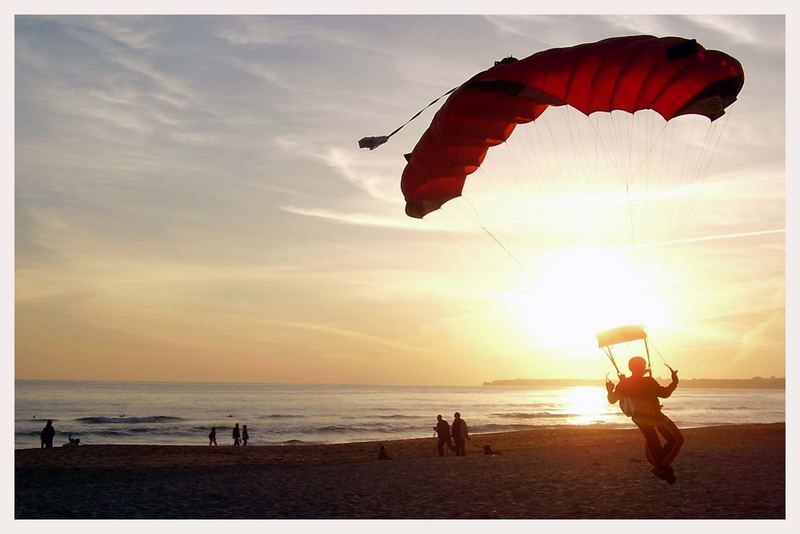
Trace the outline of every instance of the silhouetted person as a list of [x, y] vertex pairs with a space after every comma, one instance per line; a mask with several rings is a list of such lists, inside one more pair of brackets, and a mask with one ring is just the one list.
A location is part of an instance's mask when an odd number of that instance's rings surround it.
[[239, 425], [240, 424], [236, 423], [232, 431], [232, 437], [234, 442], [233, 445], [236, 446], [240, 446], [241, 443], [240, 438], [240, 432]]
[[52, 424], [52, 420], [48, 420], [40, 435], [41, 444], [41, 448], [53, 448], [53, 441], [55, 434], [54, 428]]
[[450, 426], [447, 421], [443, 419], [442, 415], [437, 415], [437, 423], [434, 430], [438, 437], [437, 446], [438, 453], [440, 457], [444, 457], [444, 447], [446, 444], [450, 451], [456, 451], [452, 441]]
[[[676, 481], [671, 465], [678, 453], [684, 441], [683, 435], [674, 423], [660, 411], [662, 407], [658, 398], [668, 398], [676, 388], [679, 382], [676, 369], [671, 371], [672, 382], [667, 386], [662, 386], [651, 376], [644, 376], [647, 371], [645, 359], [638, 356], [630, 359], [629, 364], [631, 377], [620, 376], [620, 381], [616, 386], [608, 379], [606, 383], [608, 401], [613, 404], [619, 400], [626, 412], [644, 435], [647, 459], [653, 466], [652, 473], [672, 484]], [[658, 435], [660, 433], [666, 442], [662, 445]]]
[[487, 444], [483, 446], [484, 455], [498, 455], [502, 453], [500, 452], [492, 449], [490, 444]]
[[244, 425], [242, 431], [242, 446], [246, 446], [249, 439], [248, 428], [247, 430], [247, 425]]
[[388, 460], [389, 458], [385, 446], [381, 445], [379, 449], [379, 454], [378, 456], [379, 460]]
[[217, 446], [216, 435], [216, 427], [212, 427], [210, 432], [208, 436], [209, 442], [209, 446]]
[[457, 456], [465, 456], [465, 440], [470, 440], [468, 433], [468, 428], [466, 422], [461, 417], [460, 412], [454, 412], [454, 419], [451, 430]]

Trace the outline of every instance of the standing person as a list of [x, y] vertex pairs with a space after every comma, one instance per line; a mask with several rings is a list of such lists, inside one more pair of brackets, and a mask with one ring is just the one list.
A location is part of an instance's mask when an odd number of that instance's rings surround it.
[[455, 451], [455, 449], [452, 440], [450, 426], [447, 421], [443, 419], [442, 415], [437, 415], [437, 423], [434, 430], [438, 437], [437, 446], [438, 453], [440, 457], [444, 457], [444, 447], [446, 444], [450, 451]]
[[249, 439], [248, 429], [247, 425], [243, 425], [242, 434], [242, 442], [243, 446], [246, 446]]
[[241, 442], [240, 441], [240, 432], [239, 425], [240, 424], [236, 423], [232, 431], [232, 437], [234, 441], [233, 445], [236, 446], [240, 446]]
[[[620, 381], [616, 386], [608, 379], [606, 383], [608, 401], [612, 404], [618, 401], [645, 437], [645, 447], [647, 459], [654, 466], [651, 473], [673, 485], [676, 480], [671, 464], [677, 456], [684, 441], [683, 435], [675, 424], [660, 411], [662, 407], [658, 398], [668, 398], [676, 388], [679, 382], [676, 370], [671, 370], [671, 383], [667, 386], [662, 386], [651, 376], [644, 376], [647, 371], [645, 358], [639, 356], [629, 359], [630, 378], [620, 374]], [[658, 435], [660, 433], [666, 442], [662, 445]]]
[[53, 448], [53, 441], [55, 434], [54, 428], [52, 424], [52, 420], [47, 420], [46, 424], [40, 434], [41, 448]]
[[216, 435], [216, 427], [212, 427], [210, 432], [208, 436], [209, 440], [209, 446], [217, 446]]
[[465, 421], [461, 417], [460, 412], [454, 412], [454, 420], [452, 426], [452, 435], [455, 446], [457, 456], [465, 456], [465, 440], [470, 440], [468, 433], [468, 427]]

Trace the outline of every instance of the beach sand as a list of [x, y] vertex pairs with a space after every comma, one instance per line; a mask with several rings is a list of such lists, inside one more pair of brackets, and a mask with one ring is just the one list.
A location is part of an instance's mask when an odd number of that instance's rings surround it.
[[[554, 428], [472, 436], [465, 457], [437, 457], [434, 438], [348, 444], [248, 447], [85, 445], [76, 448], [28, 449], [15, 451], [15, 518], [428, 518], [520, 518], [524, 519], [639, 518], [785, 518], [785, 425], [781, 423], [686, 429], [684, 447], [674, 465], [678, 483], [671, 485], [654, 477], [645, 459], [643, 438], [637, 429]], [[479, 448], [488, 443], [502, 455], [485, 456]], [[378, 461], [378, 446], [385, 444], [391, 460]]]

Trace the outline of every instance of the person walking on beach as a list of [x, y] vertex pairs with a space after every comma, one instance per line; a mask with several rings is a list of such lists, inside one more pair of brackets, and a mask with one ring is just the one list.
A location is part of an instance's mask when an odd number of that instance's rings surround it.
[[470, 440], [468, 433], [468, 427], [464, 419], [462, 419], [459, 412], [454, 412], [454, 420], [452, 426], [452, 435], [457, 456], [465, 456], [465, 440]]
[[440, 457], [444, 457], [444, 447], [446, 444], [450, 451], [455, 451], [451, 435], [450, 425], [443, 419], [442, 415], [437, 415], [437, 423], [434, 430], [438, 437], [437, 446], [438, 453]]
[[248, 429], [247, 425], [243, 425], [242, 434], [242, 446], [246, 446], [249, 439]]
[[53, 448], [53, 441], [55, 434], [54, 428], [52, 424], [52, 420], [48, 420], [40, 435], [41, 444], [41, 448]]
[[[615, 386], [611, 380], [606, 380], [607, 396], [609, 403], [613, 404], [619, 401], [624, 412], [630, 416], [645, 438], [645, 448], [648, 461], [653, 466], [652, 474], [674, 485], [676, 479], [671, 465], [677, 456], [684, 441], [683, 435], [673, 421], [661, 412], [662, 406], [657, 398], [668, 398], [676, 388], [679, 382], [676, 370], [671, 370], [671, 383], [667, 386], [662, 386], [651, 376], [645, 376], [647, 364], [644, 358], [637, 356], [630, 359], [628, 366], [631, 372], [630, 378], [620, 374], [620, 382]], [[658, 435], [662, 435], [666, 443], [662, 445]]]
[[232, 431], [232, 437], [234, 442], [233, 445], [236, 446], [241, 446], [239, 425], [240, 424], [236, 423]]
[[209, 446], [217, 446], [216, 435], [216, 427], [212, 427], [210, 432], [208, 436], [209, 440]]

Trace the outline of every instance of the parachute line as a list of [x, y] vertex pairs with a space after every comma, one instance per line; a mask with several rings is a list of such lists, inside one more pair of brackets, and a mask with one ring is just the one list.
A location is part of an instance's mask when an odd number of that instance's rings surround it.
[[368, 148], [369, 150], [373, 150], [385, 143], [405, 126], [422, 114], [425, 110], [432, 106], [444, 97], [449, 95], [458, 89], [460, 85], [446, 92], [431, 102], [420, 110], [404, 123], [387, 135], [383, 136], [362, 137], [358, 142], [360, 148]]

